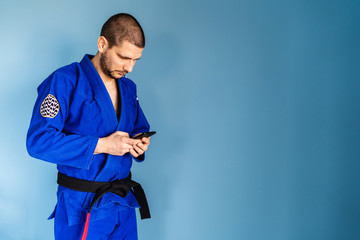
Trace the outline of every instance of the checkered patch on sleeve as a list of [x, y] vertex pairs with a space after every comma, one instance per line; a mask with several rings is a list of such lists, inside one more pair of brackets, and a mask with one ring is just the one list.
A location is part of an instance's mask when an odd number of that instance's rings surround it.
[[40, 108], [40, 112], [43, 117], [53, 118], [58, 114], [60, 107], [58, 100], [52, 95], [50, 94], [49, 93], [43, 101]]

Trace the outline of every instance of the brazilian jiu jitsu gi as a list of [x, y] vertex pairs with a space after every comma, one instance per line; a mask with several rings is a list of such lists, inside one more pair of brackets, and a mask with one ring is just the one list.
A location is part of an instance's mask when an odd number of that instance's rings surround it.
[[[111, 99], [106, 88], [91, 61], [92, 56], [86, 54], [81, 62], [68, 65], [57, 70], [41, 83], [38, 89], [38, 97], [35, 104], [31, 121], [27, 136], [27, 150], [32, 157], [56, 164], [59, 172], [71, 177], [92, 181], [106, 182], [126, 178], [129, 174], [132, 163], [132, 156], [128, 153], [122, 156], [116, 156], [105, 154], [93, 154], [99, 138], [107, 136], [117, 131], [127, 132], [130, 136], [149, 131], [150, 126], [139, 104], [136, 92], [136, 84], [125, 76], [117, 80], [120, 98], [121, 110], [119, 121], [116, 115]], [[136, 220], [134, 209], [139, 207], [132, 190], [125, 198], [112, 193], [106, 193], [92, 208], [87, 239], [137, 239]], [[77, 191], [58, 185], [57, 198], [57, 204], [49, 219], [55, 217], [55, 239], [80, 240], [86, 217], [86, 212], [95, 193]], [[140, 162], [144, 160], [144, 154], [134, 160]]]

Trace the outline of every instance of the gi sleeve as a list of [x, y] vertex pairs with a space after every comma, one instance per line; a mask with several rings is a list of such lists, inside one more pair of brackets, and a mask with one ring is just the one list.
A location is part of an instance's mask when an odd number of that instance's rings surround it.
[[85, 169], [89, 169], [90, 164], [98, 141], [98, 137], [76, 135], [62, 132], [65, 123], [68, 115], [73, 90], [75, 89], [75, 81], [68, 75], [55, 72], [46, 79], [38, 88], [38, 97], [35, 104], [27, 136], [27, 141], [26, 143], [28, 152], [32, 157], [53, 163]]

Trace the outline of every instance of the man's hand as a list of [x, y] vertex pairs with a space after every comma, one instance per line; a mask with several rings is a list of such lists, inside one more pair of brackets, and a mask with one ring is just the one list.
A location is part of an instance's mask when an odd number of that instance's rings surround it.
[[[100, 138], [96, 147], [94, 154], [105, 153], [112, 155], [118, 156], [122, 156], [131, 150], [134, 151], [133, 149], [136, 148], [140, 148], [136, 146], [141, 143], [142, 143], [142, 140], [129, 138], [129, 137], [128, 133], [119, 131], [117, 131], [112, 134], [106, 137], [102, 138]], [[145, 148], [147, 149], [148, 144]]]
[[149, 145], [150, 145], [150, 137], [143, 137], [140, 142], [135, 145], [134, 145], [132, 149], [130, 149], [130, 153], [136, 158], [141, 155], [147, 150]]

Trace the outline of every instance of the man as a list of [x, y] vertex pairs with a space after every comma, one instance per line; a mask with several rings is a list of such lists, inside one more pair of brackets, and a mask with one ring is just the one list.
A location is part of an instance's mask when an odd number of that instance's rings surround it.
[[140, 133], [149, 131], [150, 127], [140, 107], [136, 92], [136, 85], [124, 75], [132, 71], [136, 61], [140, 59], [145, 45], [145, 38], [142, 28], [135, 18], [128, 14], [121, 13], [113, 16], [103, 25], [97, 44], [98, 51], [95, 56], [85, 55], [81, 62], [68, 65], [55, 71], [38, 87], [38, 95], [27, 136], [27, 147], [29, 154], [33, 157], [57, 164], [59, 173], [58, 180], [57, 205], [53, 213], [49, 218], [55, 218], [55, 239], [77, 240], [84, 239], [137, 239], [136, 217], [134, 209], [139, 207], [142, 218], [150, 218], [145, 196], [140, 185], [130, 179], [130, 170], [133, 158], [139, 162], [144, 160], [144, 154], [150, 143], [150, 138], [144, 137], [140, 140], [131, 138]]

